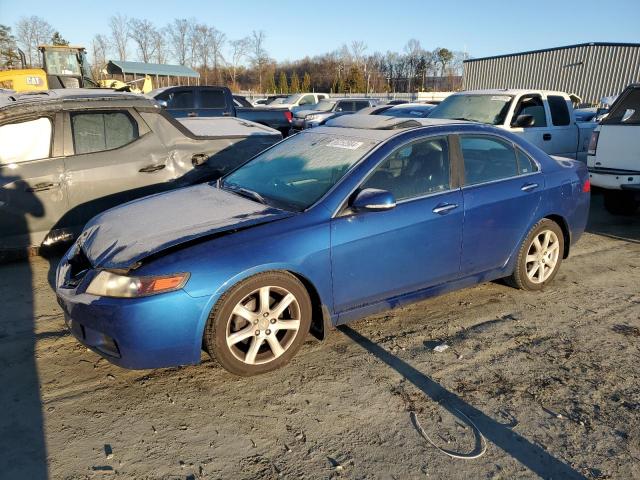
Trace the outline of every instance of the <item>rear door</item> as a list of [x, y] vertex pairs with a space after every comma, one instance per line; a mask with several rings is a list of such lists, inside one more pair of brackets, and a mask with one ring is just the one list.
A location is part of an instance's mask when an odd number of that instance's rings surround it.
[[571, 104], [569, 100], [560, 95], [548, 95], [547, 100], [553, 127], [552, 131], [551, 154], [575, 159], [578, 147], [578, 129], [576, 124], [572, 122], [571, 115]]
[[93, 216], [107, 209], [133, 199], [170, 188], [174, 173], [169, 166], [168, 149], [135, 111], [124, 108], [107, 110], [81, 110], [67, 112], [65, 118], [65, 155], [66, 174], [68, 185], [69, 205], [72, 210], [74, 226], [81, 226]]
[[21, 249], [34, 245], [40, 245], [52, 229], [60, 229], [62, 219], [68, 208], [68, 200], [64, 180], [64, 160], [62, 156], [62, 141], [57, 141], [56, 136], [62, 139], [62, 119], [57, 114], [25, 116], [0, 125], [0, 249]]
[[197, 112], [199, 116], [207, 117], [230, 116], [233, 107], [231, 105], [227, 105], [227, 100], [224, 89], [218, 88], [214, 88], [202, 87], [197, 89], [198, 105]]
[[507, 262], [531, 223], [538, 207], [544, 185], [544, 179], [537, 164], [516, 146], [494, 135], [467, 134], [459, 136], [460, 148], [463, 157], [464, 171], [464, 186], [462, 190], [464, 201], [464, 223], [461, 271], [464, 276], [476, 274], [503, 267]]

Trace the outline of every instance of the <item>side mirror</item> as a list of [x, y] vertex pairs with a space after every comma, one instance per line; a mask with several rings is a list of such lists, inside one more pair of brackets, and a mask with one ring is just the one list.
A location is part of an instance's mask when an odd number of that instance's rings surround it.
[[168, 104], [166, 100], [156, 100], [159, 105], [163, 108], [168, 108]]
[[523, 128], [533, 127], [535, 123], [535, 119], [532, 115], [526, 114], [522, 114], [517, 117], [512, 123], [513, 128], [514, 127]]
[[355, 211], [382, 211], [391, 209], [396, 206], [396, 202], [392, 193], [390, 191], [368, 188], [360, 191], [351, 203], [351, 208]]

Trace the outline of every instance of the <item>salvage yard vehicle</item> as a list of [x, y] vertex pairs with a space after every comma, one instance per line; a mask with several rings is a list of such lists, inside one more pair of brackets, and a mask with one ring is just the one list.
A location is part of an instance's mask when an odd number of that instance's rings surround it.
[[155, 101], [140, 95], [95, 89], [65, 89], [63, 90], [4, 95], [0, 99], [0, 250], [22, 250], [68, 239], [81, 231], [86, 221], [101, 211], [129, 200], [150, 194], [217, 178], [281, 139], [279, 132], [257, 124], [235, 119], [207, 119], [204, 124], [186, 126], [166, 114]]
[[293, 111], [298, 108], [307, 107], [329, 98], [329, 94], [323, 93], [312, 93], [299, 93], [290, 95], [278, 102], [268, 103], [266, 107], [273, 108], [279, 108], [284, 107]]
[[601, 122], [592, 134], [588, 155], [588, 165], [591, 181], [594, 186], [604, 189], [604, 205], [610, 213], [628, 215], [635, 214], [640, 206], [640, 84], [632, 84], [625, 89], [613, 104], [609, 113]]
[[287, 363], [299, 349], [310, 331], [321, 339], [332, 326], [470, 285], [502, 278], [519, 289], [539, 290], [549, 284], [586, 226], [590, 200], [588, 171], [582, 162], [553, 158], [516, 135], [491, 126], [459, 121], [349, 115], [330, 120], [327, 125], [304, 131], [268, 149], [217, 181], [150, 197], [117, 207], [94, 218], [62, 259], [57, 270], [56, 291], [69, 328], [79, 341], [117, 365], [130, 368], [152, 368], [200, 362], [202, 347], [226, 369], [241, 376], [268, 372]]
[[382, 115], [403, 118], [427, 118], [436, 106], [436, 105], [425, 103], [405, 103], [403, 104], [394, 105], [389, 108], [379, 111], [374, 111], [369, 114], [376, 115]]
[[369, 98], [347, 98], [339, 99], [334, 98], [322, 100], [308, 109], [299, 109], [295, 111], [292, 122], [292, 129], [297, 131], [318, 126], [322, 124], [331, 118], [342, 115], [355, 113], [363, 109], [377, 105], [378, 100]]
[[494, 125], [523, 137], [549, 154], [576, 159], [586, 163], [586, 156], [591, 133], [596, 126], [594, 122], [577, 122], [572, 101], [574, 97], [562, 92], [538, 90], [503, 89], [466, 91], [447, 96], [430, 114], [429, 118], [461, 119]]
[[291, 125], [292, 113], [286, 108], [272, 108], [247, 106], [243, 107], [237, 105], [238, 100], [233, 95], [229, 87], [213, 86], [175, 86], [156, 89], [150, 92], [149, 96], [156, 99], [167, 111], [171, 115], [176, 118], [193, 117], [236, 117], [252, 121], [279, 130], [283, 136], [288, 136]]

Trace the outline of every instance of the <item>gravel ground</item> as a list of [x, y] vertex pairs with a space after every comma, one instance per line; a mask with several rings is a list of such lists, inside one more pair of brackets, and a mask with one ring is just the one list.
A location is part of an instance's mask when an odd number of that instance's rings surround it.
[[[499, 283], [486, 284], [362, 320], [336, 331], [323, 343], [310, 339], [290, 365], [276, 372], [248, 379], [231, 376], [204, 356], [200, 366], [148, 371], [128, 371], [115, 367], [78, 344], [65, 330], [62, 316], [49, 282], [56, 261], [41, 258], [0, 266], [0, 478], [8, 478], [218, 478], [351, 478], [355, 479], [458, 478], [640, 478], [640, 217], [612, 217], [602, 210], [600, 197], [595, 196], [589, 230], [563, 265], [554, 284], [541, 293], [520, 292]], [[486, 438], [487, 453], [473, 460], [452, 459], [426, 442], [414, 425], [412, 412], [438, 447], [461, 453], [478, 453], [483, 447], [469, 423], [469, 418]], [[433, 352], [433, 347], [444, 342], [451, 346], [442, 353]]]

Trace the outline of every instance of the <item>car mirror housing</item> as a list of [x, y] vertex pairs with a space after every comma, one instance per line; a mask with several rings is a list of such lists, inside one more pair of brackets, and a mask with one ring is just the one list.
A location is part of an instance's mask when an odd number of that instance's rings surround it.
[[391, 209], [396, 206], [396, 201], [394, 196], [391, 192], [384, 190], [369, 188], [360, 191], [353, 200], [350, 207], [355, 211], [382, 211]]
[[156, 102], [163, 108], [168, 108], [168, 104], [166, 100], [156, 99]]
[[535, 119], [532, 115], [526, 114], [522, 114], [524, 115], [519, 115], [512, 123], [513, 128], [514, 127], [523, 128], [533, 127], [535, 124]]

